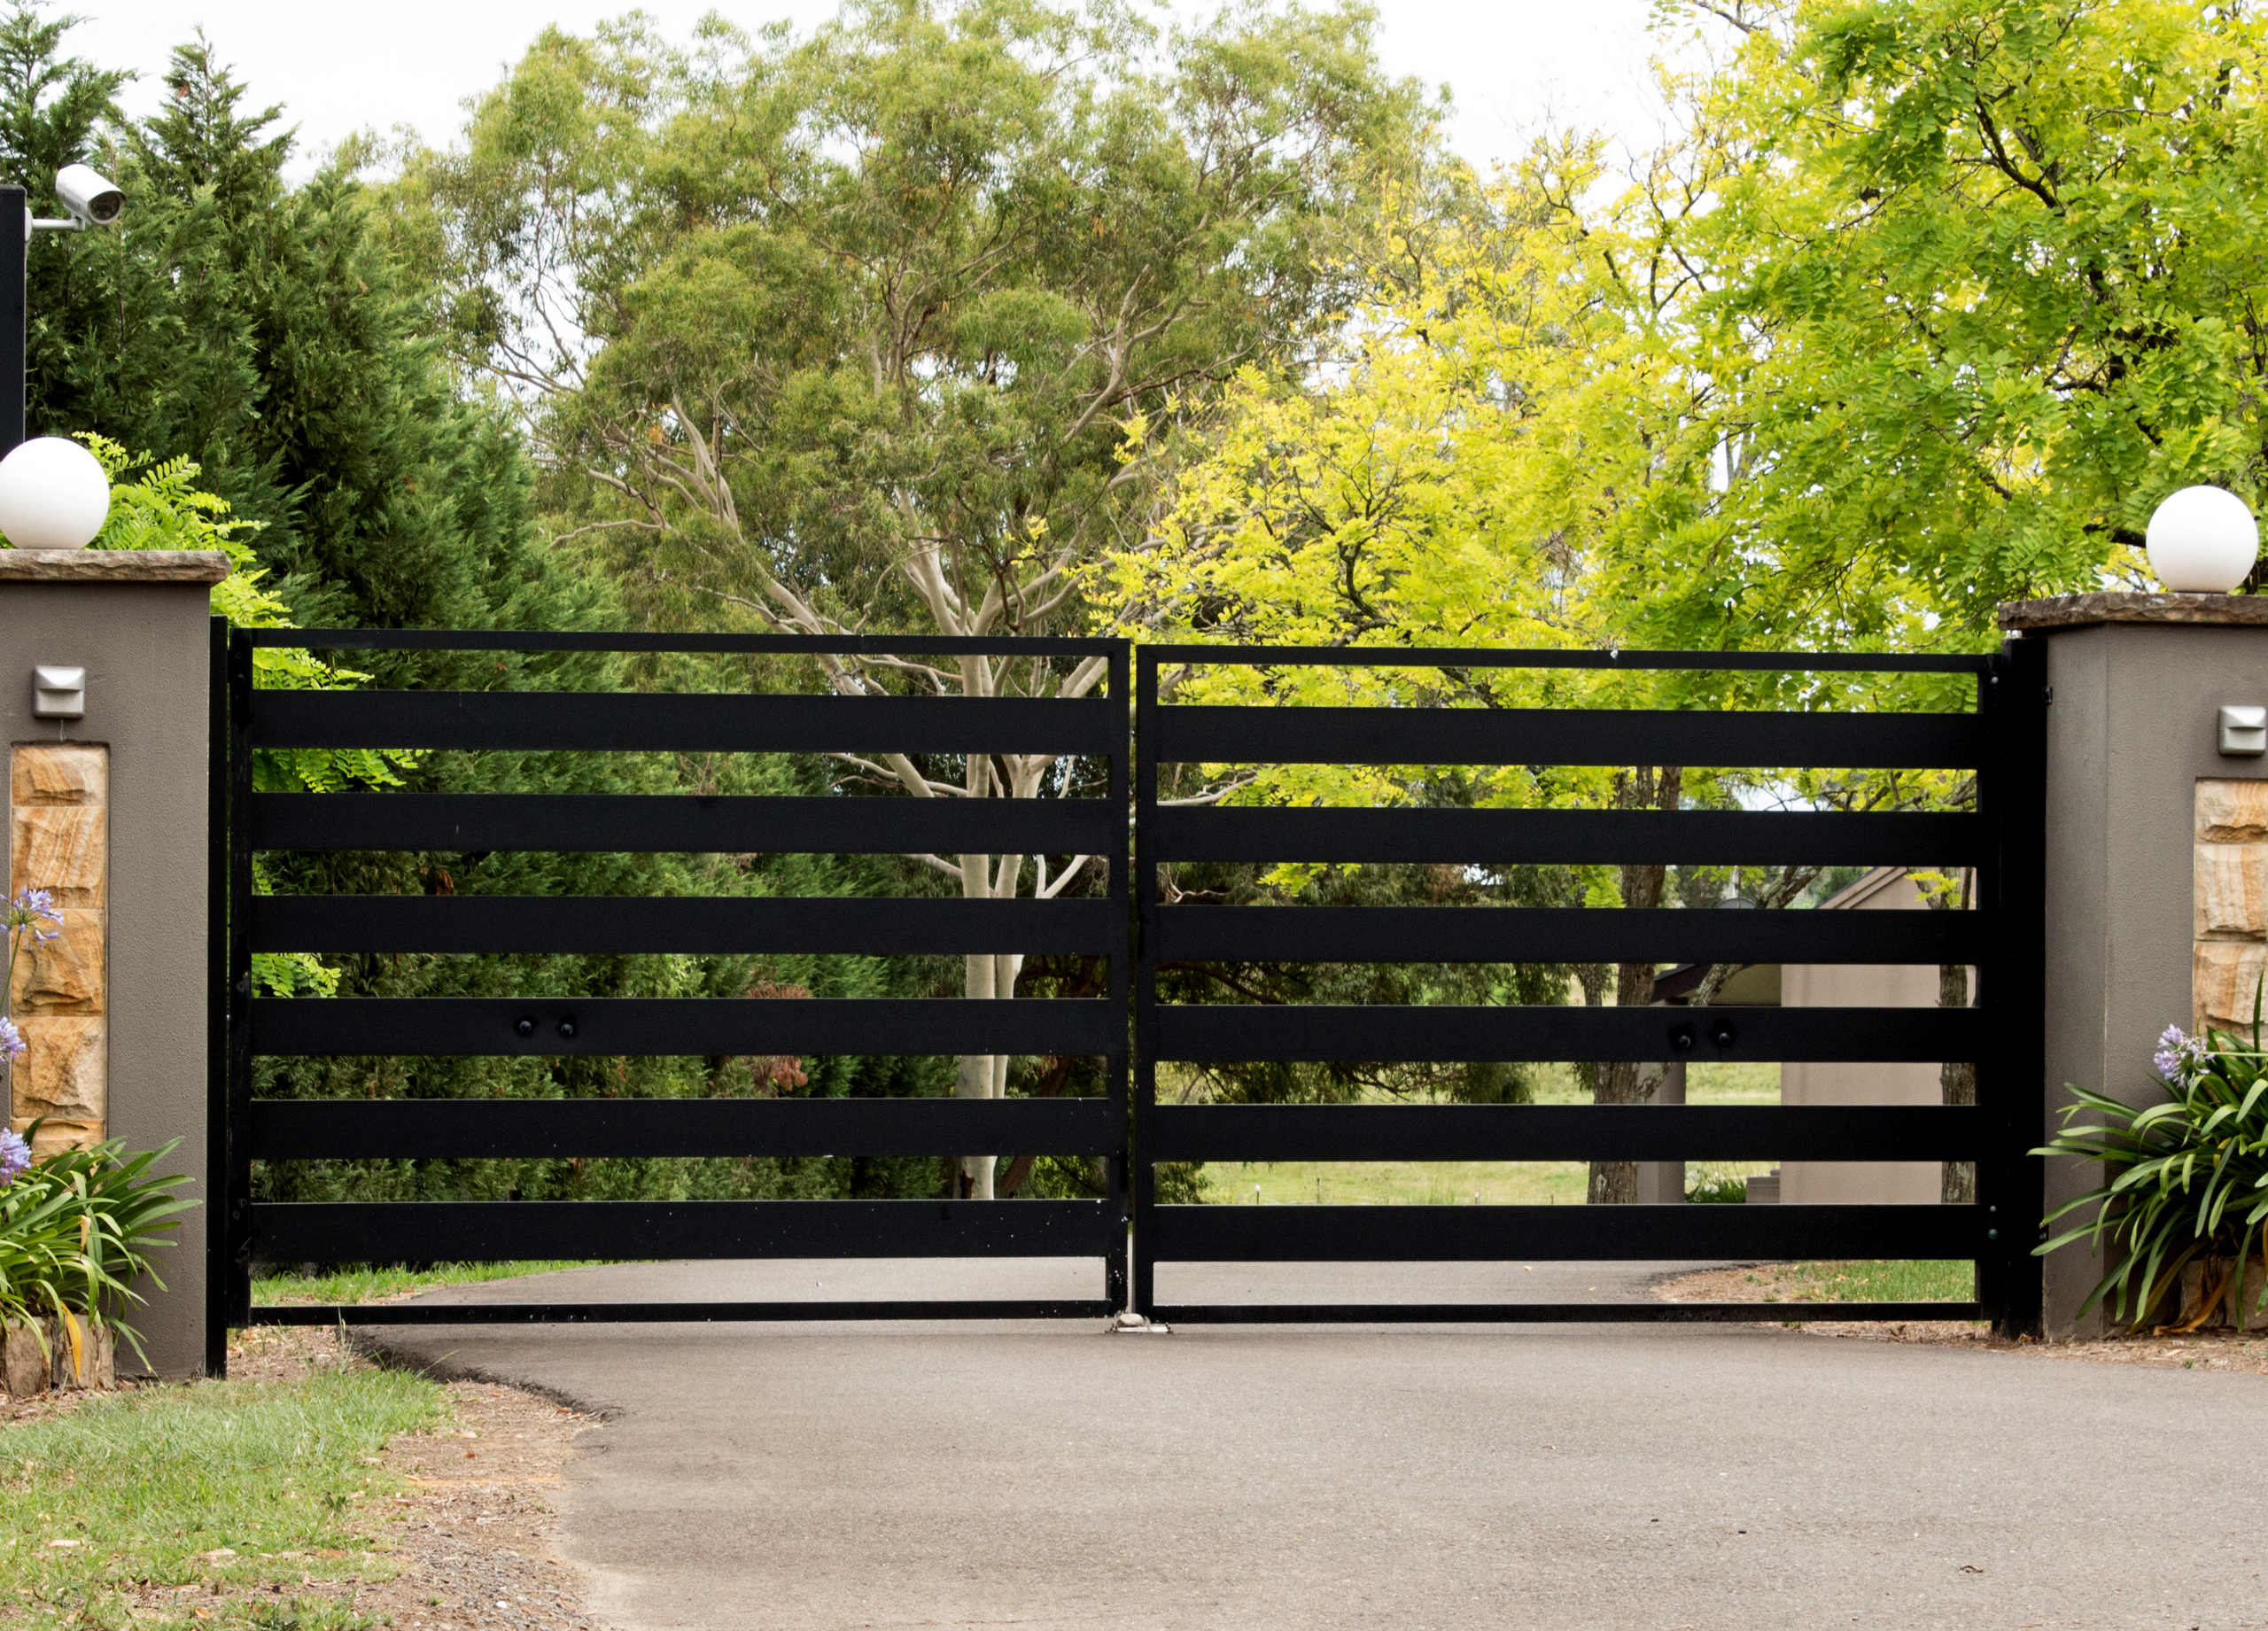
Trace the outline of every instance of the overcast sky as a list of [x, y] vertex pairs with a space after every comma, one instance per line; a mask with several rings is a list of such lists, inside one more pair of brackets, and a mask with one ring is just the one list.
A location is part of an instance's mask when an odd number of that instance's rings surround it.
[[[103, 65], [132, 67], [144, 76], [126, 101], [137, 113], [154, 105], [168, 49], [199, 24], [260, 99], [283, 103], [308, 149], [326, 148], [358, 128], [408, 125], [431, 141], [455, 130], [463, 98], [493, 83], [539, 29], [552, 21], [579, 31], [629, 6], [582, 0], [383, 0], [383, 4], [312, 4], [304, 0], [59, 0], [88, 19], [70, 37], [74, 51]], [[1452, 134], [1460, 151], [1481, 164], [1515, 153], [1522, 133], [1548, 123], [1596, 126], [1643, 141], [1654, 128], [1647, 72], [1649, 0], [1383, 0], [1382, 51], [1390, 70], [1451, 86], [1459, 109]], [[719, 6], [691, 0], [648, 0], [645, 8], [681, 37], [698, 16], [714, 8], [749, 28], [784, 16], [805, 26], [835, 12], [834, 0], [748, 0]], [[1177, 0], [1183, 15], [1200, 15], [1210, 8]]]

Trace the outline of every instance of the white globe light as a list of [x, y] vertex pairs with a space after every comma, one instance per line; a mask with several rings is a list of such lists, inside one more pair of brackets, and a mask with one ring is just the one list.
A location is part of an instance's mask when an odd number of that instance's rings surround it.
[[110, 483], [98, 461], [82, 444], [64, 438], [44, 437], [23, 442], [0, 460], [0, 532], [15, 548], [32, 550], [76, 549], [86, 546], [102, 530], [110, 508]]
[[[2229, 593], [2245, 580], [2259, 554], [2259, 529], [2251, 510], [2238, 495], [2216, 486], [2196, 485], [2174, 492], [2155, 509], [2147, 530], [2147, 552], [2153, 570], [2167, 591]], [[4, 480], [4, 463], [0, 463], [0, 480]]]

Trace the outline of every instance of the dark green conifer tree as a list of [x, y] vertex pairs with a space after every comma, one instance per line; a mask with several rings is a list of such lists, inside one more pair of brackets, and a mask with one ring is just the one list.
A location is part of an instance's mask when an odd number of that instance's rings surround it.
[[[130, 202], [118, 229], [42, 237], [34, 247], [27, 425], [33, 435], [97, 430], [133, 449], [198, 461], [200, 483], [260, 525], [251, 542], [302, 625], [563, 629], [619, 626], [610, 586], [579, 552], [546, 539], [532, 512], [530, 462], [503, 411], [463, 392], [369, 226], [361, 187], [335, 164], [298, 186], [284, 177], [292, 142], [276, 106], [255, 109], [201, 36], [174, 51], [162, 109], [138, 124], [120, 117], [113, 98], [125, 77], [62, 54], [66, 23], [20, 4], [0, 22], [0, 179], [24, 179], [38, 209], [55, 167], [87, 158], [120, 181]], [[268, 1061], [261, 1091], [312, 1096], [648, 1095], [929, 1091], [942, 1086], [942, 1060], [313, 1060]], [[877, 888], [883, 866], [799, 857], [371, 854], [274, 858], [278, 888], [330, 893], [828, 895]], [[718, 1160], [695, 1162], [614, 1160], [290, 1166], [262, 1176], [269, 1194], [304, 1199], [900, 1192], [932, 1183], [928, 1163]], [[874, 959], [584, 956], [485, 958], [360, 956], [343, 959], [341, 992], [363, 995], [740, 996], [757, 988], [834, 996], [903, 994], [920, 972]], [[656, 756], [485, 753], [429, 755], [409, 773], [411, 788], [475, 792], [677, 792], [816, 793], [819, 781], [784, 761], [741, 759], [695, 765]], [[744, 687], [751, 677], [686, 664], [632, 668], [608, 656], [353, 652], [346, 659], [379, 685], [478, 688]]]

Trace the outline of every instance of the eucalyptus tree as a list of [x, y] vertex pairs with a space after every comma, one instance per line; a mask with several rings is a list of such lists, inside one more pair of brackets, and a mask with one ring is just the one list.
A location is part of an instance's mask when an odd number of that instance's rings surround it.
[[[1143, 526], [1174, 434], [1240, 367], [1296, 368], [1349, 297], [1345, 241], [1386, 185], [1422, 161], [1432, 125], [1428, 99], [1379, 70], [1367, 11], [1236, 8], [1201, 29], [1161, 35], [1119, 4], [1058, 10], [1032, 0], [975, 0], [958, 7], [872, 0], [809, 34], [743, 35], [712, 19], [682, 51], [633, 19], [582, 38], [548, 32], [475, 110], [454, 150], [410, 155], [395, 193], [394, 231], [439, 274], [433, 308], [468, 360], [524, 418], [562, 539], [583, 541], [610, 566], [635, 614], [657, 623], [798, 632], [1014, 636], [1095, 627], [1082, 596], [1097, 558]], [[846, 695], [896, 689], [980, 697], [1091, 695], [1106, 676], [1100, 661], [1062, 664], [970, 656], [944, 660], [827, 658], [825, 682]], [[882, 753], [843, 769], [916, 797], [1037, 796], [1067, 769], [1052, 754], [973, 756], [956, 763]], [[982, 853], [920, 858], [968, 898], [1058, 895], [1091, 878], [1091, 857]], [[973, 998], [1013, 995], [1021, 958], [970, 956], [962, 988]], [[964, 1059], [957, 1091], [978, 1098], [1006, 1091], [1006, 1058]], [[967, 1163], [967, 1192], [991, 1193], [991, 1158]]]

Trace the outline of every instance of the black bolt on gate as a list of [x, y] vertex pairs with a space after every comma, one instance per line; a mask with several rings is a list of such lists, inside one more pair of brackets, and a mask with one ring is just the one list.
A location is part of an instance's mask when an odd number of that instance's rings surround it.
[[[1805, 1303], [1171, 1303], [1156, 1295], [1159, 1262], [1969, 1258], [1979, 1275], [1977, 1301], [1813, 1304], [1841, 1319], [1989, 1317], [2005, 1332], [2038, 1329], [2039, 1164], [2028, 1155], [2040, 1118], [2044, 684], [2035, 645], [2018, 641], [1993, 657], [1144, 646], [1137, 653], [1136, 897], [1140, 916], [1133, 1155], [1135, 1309], [1161, 1322], [1786, 1320]], [[1213, 1161], [1763, 1159], [1976, 1161], [1977, 1205], [1257, 1206], [1158, 1205], [1156, 1163]], [[1611, 863], [1975, 866], [1975, 912], [1793, 912], [1161, 905], [1158, 872], [1173, 862]], [[1392, 1006], [1169, 1003], [1159, 997], [1161, 963], [1261, 960], [1333, 962], [1777, 961], [1969, 964], [1978, 968], [1978, 1006], [1957, 1008]], [[1977, 1106], [1238, 1106], [1160, 1104], [1156, 1073], [1162, 1063], [1362, 1060], [1659, 1061], [1669, 1060], [1976, 1062]], [[1961, 769], [1977, 773], [1978, 808], [1972, 812], [1691, 812], [1160, 805], [1160, 765], [1187, 764], [1442, 764]], [[1160, 667], [1186, 664], [1973, 672], [1980, 696], [1973, 714], [1172, 705], [1160, 700]]]
[[[488, 1304], [384, 1309], [387, 1323], [1107, 1316], [1125, 1306], [1128, 649], [1115, 641], [661, 636], [347, 630], [236, 632], [215, 625], [215, 828], [214, 982], [215, 1161], [227, 1200], [213, 1227], [214, 1326], [381, 1317], [378, 1309], [252, 1305], [252, 1262], [808, 1257], [1065, 1256], [1102, 1260], [1093, 1298], [979, 1301]], [[1067, 952], [1107, 959], [1108, 996], [1052, 1000], [603, 998], [538, 990], [510, 998], [268, 998], [252, 989], [255, 952]], [[255, 894], [252, 861], [259, 850], [1084, 853], [1106, 862], [1104, 895], [1064, 899], [299, 897]], [[253, 1202], [252, 1163], [333, 1159], [770, 1155], [951, 1155], [987, 1150], [1103, 1158], [1108, 1192], [1094, 1200]], [[1107, 796], [986, 799], [253, 791], [253, 753], [291, 747], [592, 751], [1040, 753], [1081, 756], [1107, 764]], [[991, 1099], [254, 1099], [255, 1057], [756, 1054], [1088, 1054], [1105, 1060], [1105, 1097]], [[807, 695], [254, 689], [252, 653], [256, 648], [981, 656], [1102, 662], [1105, 695], [1045, 699]]]

